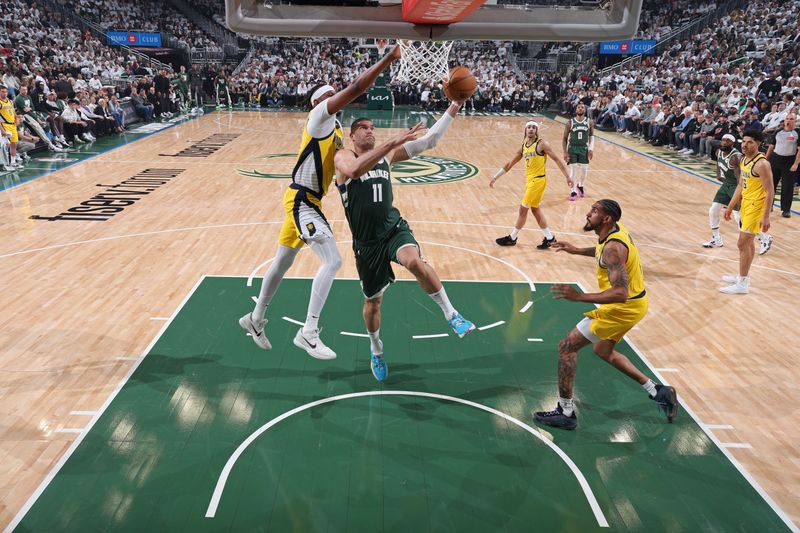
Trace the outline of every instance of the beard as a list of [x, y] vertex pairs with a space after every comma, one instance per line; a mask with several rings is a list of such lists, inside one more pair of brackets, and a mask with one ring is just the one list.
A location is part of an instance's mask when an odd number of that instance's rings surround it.
[[589, 232], [594, 231], [598, 228], [592, 224], [588, 219], [582, 229], [586, 232]]

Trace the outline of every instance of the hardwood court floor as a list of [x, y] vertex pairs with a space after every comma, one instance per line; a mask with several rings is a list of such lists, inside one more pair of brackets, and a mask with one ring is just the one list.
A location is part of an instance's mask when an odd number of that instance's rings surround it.
[[[2, 418], [0, 425], [0, 523], [8, 524], [123, 379], [163, 324], [202, 275], [248, 275], [274, 254], [276, 233], [283, 216], [280, 200], [286, 180], [268, 177], [291, 169], [291, 158], [262, 156], [296, 152], [303, 114], [214, 113], [0, 193], [0, 264], [2, 268], [0, 351]], [[550, 180], [543, 205], [551, 227], [559, 238], [587, 246], [594, 240], [580, 230], [591, 199], [615, 197], [623, 206], [623, 220], [640, 246], [651, 303], [650, 313], [629, 336], [696, 414], [729, 449], [795, 523], [800, 523], [800, 436], [791, 421], [798, 417], [800, 371], [792, 342], [800, 307], [796, 293], [800, 275], [797, 219], [773, 218], [774, 249], [754, 262], [751, 294], [735, 297], [718, 294], [719, 276], [736, 271], [735, 227], [723, 225], [724, 248], [706, 251], [698, 245], [709, 237], [707, 213], [715, 185], [607, 142], [598, 141], [584, 201], [568, 203], [566, 187], [553, 162], [548, 164]], [[479, 173], [468, 179], [443, 183], [397, 185], [395, 202], [414, 229], [426, 255], [443, 279], [521, 281], [521, 271], [535, 281], [576, 281], [591, 289], [596, 286], [592, 259], [535, 250], [541, 237], [531, 216], [516, 248], [498, 249], [493, 239], [507, 233], [514, 221], [523, 186], [521, 166], [502, 178], [493, 191], [486, 186], [490, 175], [511, 156], [521, 140], [524, 118], [460, 117], [431, 155], [471, 163]], [[54, 217], [76, 206], [97, 207], [125, 184], [156, 174], [162, 182], [105, 221], [31, 219], [31, 215]], [[344, 258], [341, 277], [356, 276], [341, 206], [335, 193], [323, 202]], [[306, 251], [289, 275], [312, 276], [318, 264]], [[448, 162], [428, 160], [405, 169], [411, 179]], [[542, 136], [559, 147], [562, 127], [548, 120]], [[607, 378], [622, 387], [625, 379], [608, 368]], [[405, 116], [386, 125], [403, 126]], [[392, 130], [382, 130], [378, 139], [386, 139]]]

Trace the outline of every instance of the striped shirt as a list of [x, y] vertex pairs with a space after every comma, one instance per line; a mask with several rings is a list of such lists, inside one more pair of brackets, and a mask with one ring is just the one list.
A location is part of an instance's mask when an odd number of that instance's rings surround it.
[[775, 146], [774, 153], [777, 155], [786, 157], [789, 156], [793, 157], [796, 155], [798, 148], [798, 140], [800, 137], [797, 130], [782, 130], [777, 131], [772, 142]]

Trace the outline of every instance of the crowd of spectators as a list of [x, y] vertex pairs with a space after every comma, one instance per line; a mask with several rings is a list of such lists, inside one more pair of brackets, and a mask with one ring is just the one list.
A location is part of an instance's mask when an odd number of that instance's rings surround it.
[[704, 31], [674, 45], [637, 68], [602, 76], [595, 70], [575, 78], [559, 101], [560, 111], [570, 115], [579, 101], [586, 104], [599, 129], [620, 132], [656, 146], [667, 146], [686, 156], [713, 159], [723, 135], [730, 133], [739, 138], [746, 129], [755, 129], [771, 134], [781, 128], [783, 119], [790, 113], [796, 113], [800, 104], [800, 38], [796, 16], [800, 1], [779, 2], [772, 0], [751, 1], [745, 11], [735, 11]]
[[223, 50], [214, 39], [173, 7], [168, 1], [156, 0], [76, 0], [68, 6], [82, 17], [97, 24], [107, 31], [129, 31], [162, 32], [177, 39], [179, 46], [187, 50], [196, 51], [200, 50], [220, 52]]

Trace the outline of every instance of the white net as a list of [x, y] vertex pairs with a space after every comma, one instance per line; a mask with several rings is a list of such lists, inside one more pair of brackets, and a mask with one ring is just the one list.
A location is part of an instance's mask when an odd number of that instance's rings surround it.
[[394, 79], [402, 83], [415, 83], [437, 82], [447, 78], [449, 71], [448, 60], [450, 51], [453, 45], [453, 41], [404, 41], [399, 42], [401, 49], [401, 55], [398, 72], [394, 75]]

